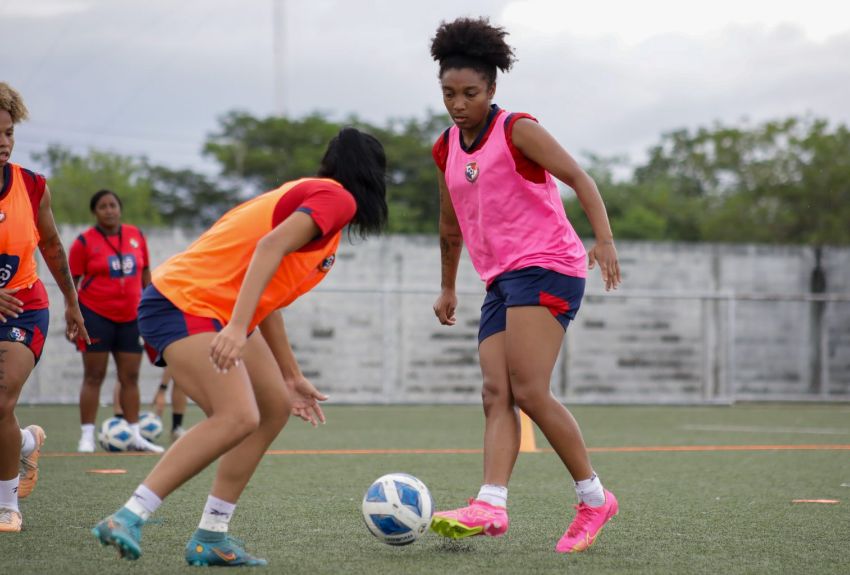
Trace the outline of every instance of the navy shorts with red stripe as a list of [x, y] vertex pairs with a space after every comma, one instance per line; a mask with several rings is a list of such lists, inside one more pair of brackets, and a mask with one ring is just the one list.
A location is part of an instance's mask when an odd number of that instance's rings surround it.
[[42, 353], [49, 324], [49, 308], [25, 310], [16, 318], [7, 317], [7, 321], [0, 325], [0, 341], [8, 341], [21, 343], [31, 350], [34, 355], [36, 365]]
[[583, 297], [585, 286], [585, 279], [566, 275], [550, 270], [538, 267], [530, 267], [501, 273], [491, 282], [481, 308], [478, 339], [479, 344], [485, 339], [506, 329], [507, 308], [518, 306], [545, 306], [565, 330], [576, 315]]
[[87, 344], [82, 338], [76, 341], [78, 352], [109, 352], [138, 353], [142, 352], [137, 321], [133, 320], [128, 322], [116, 322], [101, 315], [80, 303], [80, 308], [91, 343]]
[[143, 292], [139, 307], [138, 323], [140, 332], [151, 360], [156, 365], [162, 367], [167, 365], [163, 357], [163, 352], [171, 343], [195, 334], [207, 332], [219, 332], [223, 326], [218, 319], [200, 317], [185, 313], [179, 309], [151, 284]]

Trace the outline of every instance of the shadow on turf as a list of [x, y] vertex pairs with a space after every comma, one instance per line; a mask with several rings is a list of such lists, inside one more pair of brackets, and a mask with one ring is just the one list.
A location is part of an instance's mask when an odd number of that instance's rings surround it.
[[440, 552], [451, 553], [468, 553], [473, 551], [473, 546], [470, 541], [463, 541], [444, 539], [435, 545], [435, 549]]

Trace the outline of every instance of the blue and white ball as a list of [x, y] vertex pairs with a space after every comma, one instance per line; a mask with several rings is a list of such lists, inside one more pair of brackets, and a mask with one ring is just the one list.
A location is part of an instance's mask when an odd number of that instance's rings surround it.
[[141, 436], [151, 442], [155, 442], [161, 435], [163, 431], [163, 425], [160, 417], [153, 412], [142, 412], [139, 417], [140, 431]]
[[424, 483], [411, 475], [403, 473], [392, 473], [380, 477], [372, 483], [364, 496], [362, 503], [363, 518], [370, 532], [384, 543], [397, 546], [410, 544], [426, 532], [431, 522], [434, 509], [432, 496]]
[[118, 452], [127, 451], [133, 440], [133, 432], [129, 424], [125, 419], [117, 417], [112, 417], [102, 422], [98, 435], [99, 443], [104, 450], [111, 452]]

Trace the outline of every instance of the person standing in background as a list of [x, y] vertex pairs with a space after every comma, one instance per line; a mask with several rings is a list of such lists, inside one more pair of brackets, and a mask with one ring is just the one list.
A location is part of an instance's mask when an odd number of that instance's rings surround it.
[[169, 387], [169, 383], [173, 382], [171, 394], [171, 409], [172, 415], [171, 438], [171, 443], [180, 438], [185, 432], [183, 425], [183, 419], [186, 411], [188, 400], [185, 393], [183, 392], [171, 376], [170, 369], [166, 366], [163, 370], [160, 383], [153, 401], [154, 411], [160, 419], [163, 417], [166, 403], [166, 395]]
[[129, 450], [161, 453], [165, 449], [142, 438], [139, 427], [140, 396], [138, 382], [143, 350], [137, 322], [137, 309], [143, 288], [150, 284], [149, 256], [145, 237], [137, 227], [122, 223], [122, 202], [115, 192], [103, 188], [90, 198], [90, 209], [96, 220], [96, 224], [78, 236], [70, 249], [70, 269], [79, 293], [80, 306], [91, 338], [90, 343], [77, 338], [77, 346], [82, 356], [84, 375], [79, 399], [81, 427], [81, 435], [78, 445], [78, 452], [89, 453], [95, 451], [95, 426], [101, 389], [107, 370], [110, 354], [116, 361], [121, 411], [133, 430], [134, 438]]

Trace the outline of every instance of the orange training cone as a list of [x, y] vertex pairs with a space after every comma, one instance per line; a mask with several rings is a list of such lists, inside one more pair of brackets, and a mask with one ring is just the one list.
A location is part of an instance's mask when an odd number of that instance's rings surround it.
[[520, 452], [537, 452], [534, 429], [534, 424], [528, 415], [521, 411], [520, 412], [521, 434]]

